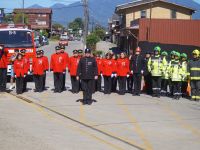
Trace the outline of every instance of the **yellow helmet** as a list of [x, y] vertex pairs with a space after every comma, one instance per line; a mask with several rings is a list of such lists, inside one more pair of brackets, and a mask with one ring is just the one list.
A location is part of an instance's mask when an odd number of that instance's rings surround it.
[[200, 51], [196, 49], [192, 52], [192, 54], [196, 54], [198, 57], [200, 55]]

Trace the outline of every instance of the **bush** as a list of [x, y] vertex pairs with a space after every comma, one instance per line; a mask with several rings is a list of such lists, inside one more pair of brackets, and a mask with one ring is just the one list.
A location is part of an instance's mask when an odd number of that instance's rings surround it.
[[96, 55], [102, 55], [103, 53], [103, 51], [99, 50], [93, 51], [93, 54]]
[[96, 45], [100, 40], [100, 39], [95, 33], [91, 33], [91, 34], [87, 36], [86, 42], [87, 48], [90, 48], [92, 50], [96, 50]]
[[51, 35], [50, 40], [55, 41], [60, 39], [60, 36], [58, 35], [54, 36], [52, 36]]

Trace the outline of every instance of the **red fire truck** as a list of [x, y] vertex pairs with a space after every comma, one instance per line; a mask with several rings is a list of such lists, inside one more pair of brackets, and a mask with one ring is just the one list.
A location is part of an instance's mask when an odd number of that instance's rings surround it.
[[[20, 50], [22, 49], [26, 49], [26, 54], [25, 54], [30, 60], [30, 71], [32, 68], [32, 64], [31, 66], [32, 59], [36, 54], [36, 50], [34, 40], [34, 32], [26, 27], [18, 25], [13, 25], [0, 25], [0, 44], [3, 44], [4, 46], [4, 50], [7, 55], [8, 67], [7, 71], [7, 75], [10, 76], [11, 70], [11, 66], [9, 60], [11, 56], [14, 52], [14, 49], [18, 49]], [[31, 71], [27, 74], [30, 75], [31, 75]]]

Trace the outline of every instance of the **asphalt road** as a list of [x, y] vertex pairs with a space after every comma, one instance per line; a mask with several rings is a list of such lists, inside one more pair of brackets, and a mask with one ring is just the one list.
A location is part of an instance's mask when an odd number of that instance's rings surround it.
[[[8, 93], [1, 93], [0, 100], [0, 149], [3, 150], [82, 150], [113, 150], [111, 149], [121, 150], [200, 150], [200, 103], [190, 101], [183, 99], [176, 101], [169, 98], [155, 98], [145, 95], [138, 97], [133, 97], [130, 93], [124, 96], [120, 96], [116, 94], [106, 95], [98, 92], [94, 94], [94, 103], [90, 106], [82, 105], [79, 101], [82, 96], [81, 92], [77, 94], [72, 94], [69, 90], [60, 94], [52, 92], [53, 82], [52, 75], [50, 72], [47, 77], [47, 82], [48, 90], [42, 93], [33, 93], [34, 83], [28, 83], [29, 91], [19, 96], [15, 97], [15, 91]], [[71, 55], [72, 49], [81, 48], [81, 42], [72, 42], [66, 50]], [[49, 57], [54, 51], [55, 43], [50, 43], [49, 46], [44, 47], [45, 52]], [[70, 81], [68, 75], [66, 84], [70, 89]]]

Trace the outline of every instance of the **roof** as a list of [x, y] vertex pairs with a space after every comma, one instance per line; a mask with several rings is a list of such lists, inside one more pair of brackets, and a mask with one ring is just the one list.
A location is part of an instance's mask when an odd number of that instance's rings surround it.
[[161, 2], [170, 4], [176, 6], [184, 8], [193, 11], [191, 12], [195, 12], [195, 10], [196, 9], [185, 6], [170, 2], [166, 0], [138, 0], [136, 1], [127, 3], [120, 5], [117, 6], [115, 11], [118, 12], [120, 10], [121, 10], [134, 7], [146, 4], [157, 2]]
[[43, 14], [51, 14], [52, 13], [52, 9], [50, 8], [27, 8], [25, 9], [14, 9], [13, 13], [27, 13], [28, 15], [28, 13]]

